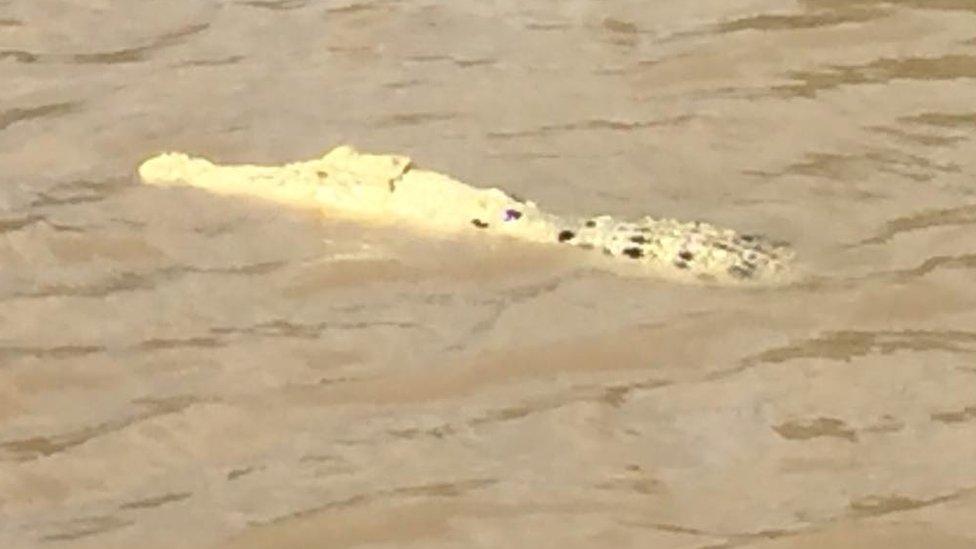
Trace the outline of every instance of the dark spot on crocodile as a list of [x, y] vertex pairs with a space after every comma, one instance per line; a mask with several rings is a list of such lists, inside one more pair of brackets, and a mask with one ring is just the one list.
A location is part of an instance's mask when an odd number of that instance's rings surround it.
[[506, 209], [504, 217], [505, 221], [510, 221], [519, 219], [522, 217], [522, 213], [520, 211], [513, 209]]
[[674, 260], [674, 265], [680, 269], [688, 269], [689, 267], [687, 263], [681, 260]]
[[641, 226], [643, 227], [637, 227], [636, 230], [643, 233], [651, 232], [651, 228], [649, 227], [645, 227]]
[[738, 265], [734, 265], [728, 268], [728, 273], [734, 277], [742, 279], [749, 278], [752, 276], [753, 272]]
[[319, 170], [316, 173], [318, 177], [322, 178], [326, 178], [328, 175], [327, 171]]
[[750, 243], [755, 241], [759, 238], [758, 237], [757, 235], [749, 234], [744, 234], [740, 236], [740, 240], [744, 241], [745, 242], [750, 242]]
[[684, 251], [679, 252], [678, 256], [683, 260], [687, 261], [691, 261], [694, 257], [694, 255], [690, 252], [686, 250], [682, 250]]
[[734, 249], [733, 248], [726, 244], [722, 242], [717, 242], [712, 245], [716, 248], [719, 249], [726, 251], [731, 251]]
[[471, 220], [471, 222], [475, 227], [483, 229], [489, 227], [489, 224], [479, 219], [476, 218]]
[[585, 222], [585, 226], [589, 228], [593, 228], [596, 227], [596, 222], [593, 220], [588, 220]]
[[574, 238], [575, 237], [575, 233], [569, 230], [562, 230], [558, 235], [558, 242], [565, 242]]
[[587, 243], [582, 243], [584, 244], [580, 244], [579, 247], [586, 250], [591, 250], [594, 248], [593, 244]]
[[604, 247], [603, 250], [603, 254], [609, 256], [613, 256], [613, 254], [612, 250], [608, 247]]
[[638, 236], [631, 236], [630, 241], [635, 243], [642, 244], [649, 242], [645, 239], [647, 238], [641, 235], [636, 235]]
[[644, 254], [643, 250], [637, 247], [631, 247], [623, 249], [623, 254], [634, 259], [637, 259], [643, 256]]

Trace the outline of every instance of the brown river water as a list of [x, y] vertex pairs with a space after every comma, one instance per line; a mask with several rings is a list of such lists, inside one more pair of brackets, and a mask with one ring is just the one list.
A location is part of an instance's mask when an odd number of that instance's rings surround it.
[[[281, 548], [639, 547], [644, 548], [976, 548], [976, 0], [433, 1], [429, 0], [0, 0], [0, 547]], [[244, 198], [218, 197], [196, 189], [143, 187], [133, 174], [140, 161], [164, 150], [186, 151], [222, 162], [279, 163], [313, 158], [343, 142], [367, 151], [408, 154], [417, 165], [532, 198], [555, 213], [694, 218], [787, 241], [796, 249], [798, 280], [784, 287], [719, 287], [616, 274], [584, 265], [566, 250], [472, 237], [430, 237], [416, 231], [337, 221]]]

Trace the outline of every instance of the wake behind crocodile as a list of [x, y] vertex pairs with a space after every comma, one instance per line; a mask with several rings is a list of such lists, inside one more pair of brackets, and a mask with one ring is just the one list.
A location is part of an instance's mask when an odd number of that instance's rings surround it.
[[364, 154], [344, 145], [317, 159], [278, 166], [220, 165], [180, 153], [165, 153], [145, 161], [138, 169], [142, 182], [154, 186], [187, 185], [219, 194], [252, 196], [299, 208], [317, 207], [327, 216], [354, 218], [364, 223], [403, 223], [427, 233], [457, 233], [479, 231], [535, 243], [579, 247], [619, 260], [651, 276], [725, 283], [781, 281], [788, 277], [793, 253], [788, 247], [756, 235], [741, 234], [703, 222], [686, 222], [648, 217], [628, 221], [606, 215], [572, 218], [550, 214], [535, 204], [494, 188], [479, 188], [455, 180], [443, 174], [414, 167], [407, 156]]

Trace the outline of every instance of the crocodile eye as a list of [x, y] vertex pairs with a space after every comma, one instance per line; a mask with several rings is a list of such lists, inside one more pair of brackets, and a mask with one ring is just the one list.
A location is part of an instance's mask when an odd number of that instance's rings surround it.
[[522, 217], [522, 213], [520, 211], [513, 209], [507, 209], [504, 214], [503, 220], [507, 222], [520, 219]]

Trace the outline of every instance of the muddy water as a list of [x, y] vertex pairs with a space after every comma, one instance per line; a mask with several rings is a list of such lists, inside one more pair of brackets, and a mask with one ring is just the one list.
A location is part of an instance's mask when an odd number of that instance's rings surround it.
[[[971, 0], [618, 2], [210, 0], [133, 1], [0, 0], [0, 547], [31, 547], [962, 547], [976, 544], [976, 301], [976, 6]], [[359, 226], [194, 190], [143, 188], [132, 177], [138, 161], [163, 150], [183, 150], [224, 162], [283, 162], [313, 157], [340, 143], [412, 156], [417, 164], [534, 199], [556, 212], [700, 219], [793, 242], [803, 277], [786, 288], [714, 288], [621, 276], [587, 267], [563, 252], [477, 238], [434, 239], [399, 229]]]

